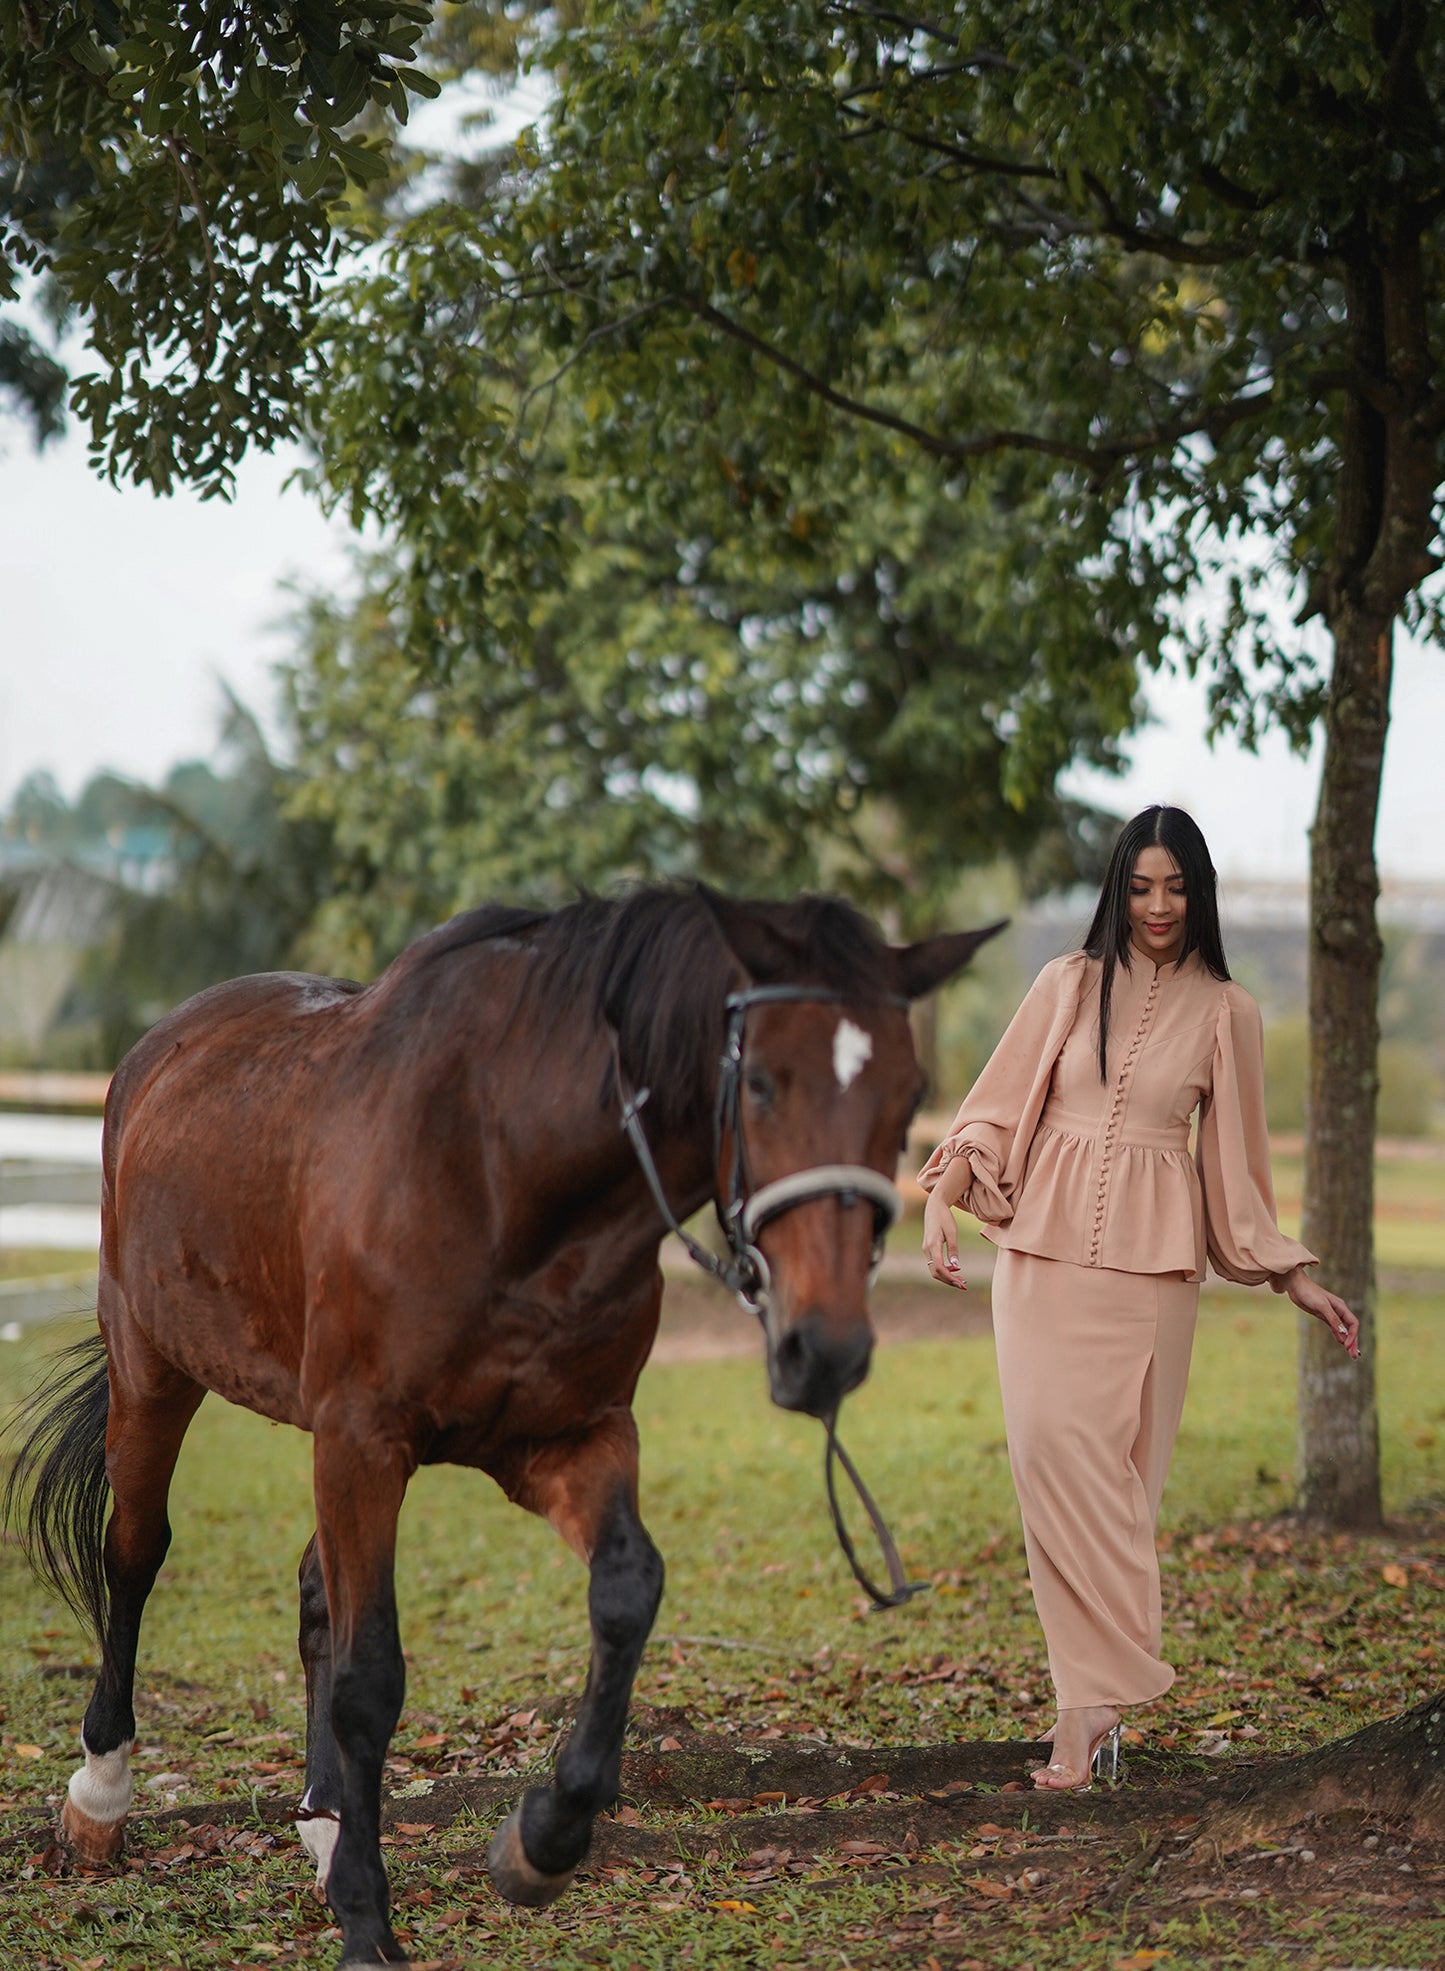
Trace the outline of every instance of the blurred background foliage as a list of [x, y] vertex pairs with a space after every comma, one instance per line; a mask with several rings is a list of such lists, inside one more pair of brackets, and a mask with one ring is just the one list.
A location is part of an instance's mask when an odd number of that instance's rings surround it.
[[[128, 0], [123, 62], [105, 8], [81, 69], [38, 15], [4, 70], [0, 208], [9, 259], [0, 344], [0, 391], [42, 440], [59, 428], [66, 378], [45, 328], [85, 320], [102, 366], [73, 399], [111, 473], [224, 491], [242, 446], [301, 431], [319, 492], [374, 525], [346, 592], [301, 599], [276, 745], [233, 703], [215, 763], [180, 766], [156, 789], [100, 775], [72, 803], [33, 779], [0, 826], [0, 1055], [108, 1065], [161, 1009], [213, 978], [288, 963], [369, 978], [428, 924], [490, 895], [555, 905], [578, 887], [699, 875], [736, 891], [845, 890], [900, 936], [1021, 911], [1097, 879], [1114, 824], [1062, 792], [1070, 765], [1114, 766], [1141, 719], [1140, 670], [1174, 656], [1212, 669], [1214, 717], [1250, 738], [1273, 718], [1302, 738], [1319, 709], [1320, 676], [1295, 635], [1280, 644], [1258, 585], [1238, 576], [1223, 615], [1196, 621], [1182, 605], [1243, 525], [1281, 543], [1306, 603], [1330, 551], [1336, 412], [1312, 384], [1345, 323], [1332, 262], [1304, 249], [1334, 222], [1340, 185], [1387, 169], [1370, 138], [1381, 81], [1360, 20], [1279, 23], [1263, 37], [1242, 8], [1147, 21], [1134, 10], [972, 8], [902, 41], [890, 14], [668, 5], [647, 12], [575, 4], [341, 5], [269, 40], [249, 14], [223, 49], [213, 9], [189, 14], [193, 79], [154, 128], [129, 121], [117, 76], [172, 73], [175, 10]], [[1444, 1055], [1422, 938], [1395, 933], [1382, 990], [1384, 1132], [1425, 1126]], [[941, 1093], [967, 1086], [1045, 951], [1036, 936], [999, 941], [920, 1027]], [[1238, 206], [1197, 163], [1219, 122], [1245, 164], [1298, 189], [1253, 214], [1257, 254], [1205, 251]], [[1303, 1043], [1295, 1000], [1270, 1005], [1277, 1126], [1302, 1121]], [[529, 66], [547, 113], [516, 145], [457, 139]], [[1278, 117], [1279, 77], [1328, 74], [1345, 171], [1306, 114]], [[1266, 373], [1276, 384], [1262, 452], [1231, 419]], [[1039, 428], [1034, 451], [949, 450], [958, 433]], [[974, 119], [998, 138], [1004, 161], [925, 143]], [[419, 130], [406, 116], [441, 87], [456, 110]], [[1009, 62], [955, 60], [997, 29]], [[1063, 48], [1090, 52], [1061, 93]], [[138, 337], [159, 359], [123, 368]]]
[[[298, 616], [299, 654], [287, 674], [292, 713], [278, 761], [251, 712], [229, 699], [212, 759], [179, 764], [157, 788], [98, 773], [70, 802], [44, 774], [25, 782], [0, 820], [0, 1066], [109, 1069], [152, 1020], [193, 991], [241, 972], [295, 966], [369, 978], [416, 932], [489, 893], [560, 901], [551, 834], [567, 808], [538, 799], [538, 782], [519, 764], [511, 784], [496, 781], [495, 757], [457, 706], [425, 693], [391, 647], [350, 675], [348, 653], [369, 634], [385, 639], [385, 616], [373, 598], [347, 612], [316, 598]], [[956, 927], [1011, 916], [1014, 929], [985, 948], [967, 976], [915, 1012], [938, 1106], [952, 1106], [975, 1078], [1042, 961], [1078, 942], [1111, 828], [1106, 816], [1065, 811], [1024, 853], [931, 872], [929, 919]], [[1425, 929], [1386, 926], [1379, 1131], [1384, 1138], [1425, 1138], [1438, 1125], [1445, 1065], [1445, 1012], [1437, 988], [1442, 938]], [[1230, 927], [1234, 971], [1264, 1002], [1270, 1129], [1287, 1137], [1303, 1131], [1308, 1038], [1302, 994], [1304, 922]], [[702, 861], [686, 815], [642, 791], [632, 803], [602, 791], [579, 822], [578, 877], [604, 886], [658, 865], [686, 875]], [[810, 861], [782, 828], [775, 862], [705, 863], [712, 879], [743, 890], [749, 868], [865, 893], [897, 936], [913, 935], [913, 914], [891, 905], [877, 872], [899, 874], [897, 835], [881, 805], [858, 820], [859, 850], [824, 835]], [[18, 956], [35, 956], [25, 917], [51, 934], [38, 1004], [46, 1016], [40, 1032], [23, 1028]], [[341, 816], [311, 758], [320, 745], [334, 748], [357, 799]]]

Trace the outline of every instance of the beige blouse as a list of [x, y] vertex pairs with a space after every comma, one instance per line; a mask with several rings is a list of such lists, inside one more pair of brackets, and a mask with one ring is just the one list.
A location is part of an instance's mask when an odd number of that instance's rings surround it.
[[[1158, 968], [1142, 954], [1114, 970], [1106, 1082], [1100, 1082], [1097, 1054], [1101, 962], [1076, 951], [1045, 966], [918, 1180], [930, 1191], [953, 1156], [966, 1157], [969, 1173], [959, 1201], [996, 1245], [1092, 1267], [1203, 1278], [1206, 1259], [1228, 1280], [1281, 1287], [1283, 1274], [1316, 1256], [1280, 1232], [1276, 1222], [1264, 1104], [1262, 1022], [1255, 1000], [1237, 983], [1216, 980], [1197, 956]], [[1191, 1156], [1190, 1133], [1196, 1110], [1199, 1128]]]

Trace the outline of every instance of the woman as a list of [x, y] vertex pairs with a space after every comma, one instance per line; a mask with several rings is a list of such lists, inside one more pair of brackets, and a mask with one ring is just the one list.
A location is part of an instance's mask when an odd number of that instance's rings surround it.
[[[1307, 1274], [1316, 1256], [1277, 1229], [1263, 1100], [1262, 1026], [1256, 1002], [1230, 978], [1220, 937], [1215, 874], [1201, 831], [1183, 810], [1155, 805], [1128, 822], [1115, 847], [1084, 948], [1045, 966], [925, 1169], [925, 1256], [934, 1279], [961, 1288], [953, 1207], [969, 1210], [999, 1250], [991, 1297], [1010, 1461], [1021, 1510], [1031, 1585], [1046, 1640], [1058, 1707], [1050, 1764], [1032, 1775], [1041, 1790], [1085, 1788], [1092, 1770], [1116, 1771], [1121, 1710], [1163, 1695], [1175, 1673], [1160, 1657], [1161, 1613], [1155, 1522], [1184, 1398], [1199, 1288], [1207, 1259], [1229, 1281], [1269, 1285], [1325, 1324], [1355, 1356], [1359, 1321], [1346, 1304]], [[1200, 1120], [1194, 1157], [1188, 1143], [1196, 1109]]]

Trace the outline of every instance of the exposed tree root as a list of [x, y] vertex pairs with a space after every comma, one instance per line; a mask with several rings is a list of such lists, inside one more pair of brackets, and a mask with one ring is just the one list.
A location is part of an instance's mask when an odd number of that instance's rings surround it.
[[1350, 1809], [1373, 1812], [1408, 1825], [1418, 1839], [1445, 1839], [1445, 1691], [1440, 1691], [1408, 1712], [1329, 1743], [1272, 1770], [1239, 1801], [1212, 1810], [1196, 1838], [1195, 1849], [1228, 1854], [1308, 1819]]

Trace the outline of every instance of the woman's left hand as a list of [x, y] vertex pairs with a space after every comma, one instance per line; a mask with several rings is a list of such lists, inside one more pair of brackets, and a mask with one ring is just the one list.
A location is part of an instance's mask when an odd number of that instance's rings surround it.
[[1323, 1322], [1330, 1331], [1353, 1358], [1359, 1358], [1359, 1319], [1344, 1301], [1312, 1278], [1302, 1265], [1294, 1268], [1285, 1280], [1285, 1291], [1298, 1308]]

